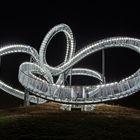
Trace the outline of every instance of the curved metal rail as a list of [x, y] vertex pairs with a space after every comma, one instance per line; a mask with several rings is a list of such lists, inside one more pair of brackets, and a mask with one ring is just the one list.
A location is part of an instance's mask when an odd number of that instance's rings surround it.
[[[93, 104], [106, 101], [118, 99], [131, 95], [140, 90], [140, 69], [138, 70], [132, 75], [118, 82], [109, 83], [105, 84], [102, 83], [98, 85], [88, 86], [65, 86], [64, 81], [68, 76], [73, 75], [83, 75], [92, 77], [97, 79], [102, 82], [104, 78], [100, 73], [90, 69], [82, 68], [72, 68], [74, 65], [89, 55], [101, 50], [104, 49], [116, 47], [128, 48], [140, 53], [140, 40], [138, 39], [126, 37], [116, 37], [104, 39], [94, 43], [87, 46], [75, 53], [75, 46], [76, 46], [73, 35], [71, 29], [67, 25], [63, 24], [59, 24], [50, 30], [44, 39], [41, 45], [39, 53], [33, 48], [29, 46], [23, 45], [13, 45], [0, 48], [0, 56], [13, 53], [27, 53], [32, 56], [35, 62], [25, 62], [20, 65], [19, 70], [18, 78], [20, 83], [28, 90], [36, 96], [30, 95], [30, 102], [37, 103], [37, 96], [39, 96], [39, 103], [43, 103], [47, 100], [50, 100], [66, 104]], [[53, 36], [60, 32], [64, 32], [67, 41], [65, 58], [63, 62], [59, 65], [55, 67], [49, 66], [45, 58], [48, 45]], [[23, 99], [25, 93], [11, 87], [1, 81], [0, 82], [0, 88], [12, 95], [17, 97]], [[55, 84], [53, 80], [55, 76], [59, 76]]]

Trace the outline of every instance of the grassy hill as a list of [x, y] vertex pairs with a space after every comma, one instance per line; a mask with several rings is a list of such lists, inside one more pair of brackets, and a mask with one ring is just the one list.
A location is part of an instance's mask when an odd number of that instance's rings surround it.
[[0, 110], [0, 140], [13, 139], [15, 140], [18, 139], [46, 139], [48, 140], [51, 139], [59, 140], [57, 139], [66, 140], [79, 140], [95, 139], [99, 140], [106, 139], [122, 140], [127, 139], [131, 140], [132, 139], [140, 139], [140, 110], [133, 109], [119, 106], [115, 106], [102, 104], [97, 105], [95, 110], [92, 112], [69, 112], [63, 111], [59, 109], [59, 105], [54, 103], [49, 103], [47, 104], [37, 105], [33, 105], [29, 107], [23, 107], [15, 108], [4, 110]]

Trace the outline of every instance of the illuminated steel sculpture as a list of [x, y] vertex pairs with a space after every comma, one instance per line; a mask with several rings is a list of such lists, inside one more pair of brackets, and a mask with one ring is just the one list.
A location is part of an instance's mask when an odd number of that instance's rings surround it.
[[[90, 69], [80, 68], [72, 68], [75, 64], [83, 59], [87, 56], [101, 50], [114, 47], [119, 47], [128, 48], [140, 53], [140, 41], [139, 39], [124, 37], [116, 37], [104, 39], [84, 47], [84, 48], [79, 51], [75, 53], [75, 49], [76, 43], [75, 45], [73, 34], [71, 30], [67, 25], [63, 24], [59, 24], [51, 29], [45, 37], [42, 43], [40, 48], [39, 53], [33, 48], [29, 46], [21, 45], [13, 45], [7, 46], [0, 48], [0, 56], [1, 56], [13, 53], [26, 53], [31, 55], [31, 61], [22, 63], [19, 68], [19, 72], [18, 77], [20, 83], [24, 86], [27, 91], [33, 93], [28, 96], [28, 101], [34, 103], [43, 103], [47, 101], [52, 101], [70, 105], [82, 105], [95, 104], [101, 102], [118, 99], [131, 95], [136, 92], [140, 90], [140, 68], [132, 75], [120, 81], [111, 83], [104, 83], [103, 81], [105, 77], [100, 73]], [[65, 58], [63, 62], [59, 65], [55, 67], [50, 66], [46, 61], [46, 55], [47, 47], [50, 41], [53, 37], [55, 35], [60, 32], [64, 32], [67, 42]], [[99, 80], [101, 84], [90, 86], [66, 86], [64, 82], [67, 77], [73, 75], [80, 75], [89, 76], [95, 78]], [[0, 81], [0, 88], [10, 94], [24, 100], [25, 96], [25, 92], [20, 91], [11, 87], [4, 83], [5, 82]], [[58, 76], [58, 80], [54, 83], [54, 76]]]

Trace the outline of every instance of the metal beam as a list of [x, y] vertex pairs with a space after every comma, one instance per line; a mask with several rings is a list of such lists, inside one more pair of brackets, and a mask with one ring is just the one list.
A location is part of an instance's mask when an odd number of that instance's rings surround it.
[[105, 74], [105, 49], [103, 49], [102, 52], [102, 69], [103, 81], [104, 85], [106, 83]]

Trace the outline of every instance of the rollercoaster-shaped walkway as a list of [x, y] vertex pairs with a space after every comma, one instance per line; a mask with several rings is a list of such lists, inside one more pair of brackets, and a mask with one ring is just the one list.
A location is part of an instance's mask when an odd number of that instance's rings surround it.
[[[140, 90], [140, 68], [132, 75], [122, 80], [110, 83], [102, 83], [104, 78], [102, 74], [93, 70], [84, 68], [72, 68], [75, 64], [83, 59], [87, 56], [101, 50], [109, 48], [118, 47], [128, 48], [140, 54], [140, 40], [138, 39], [126, 37], [116, 37], [104, 39], [94, 43], [86, 46], [82, 49], [75, 53], [75, 45], [76, 47], [71, 29], [67, 25], [63, 24], [59, 24], [51, 29], [45, 37], [42, 43], [40, 48], [39, 53], [31, 46], [21, 45], [13, 45], [2, 47], [0, 49], [0, 57], [13, 53], [25, 53], [31, 55], [31, 61], [22, 63], [19, 68], [19, 72], [18, 77], [19, 81], [28, 91], [32, 93], [32, 95], [29, 95], [29, 101], [33, 103], [43, 103], [49, 100], [66, 104], [93, 104], [106, 101], [113, 100], [125, 97], [133, 94]], [[60, 32], [64, 32], [67, 41], [65, 58], [63, 62], [59, 65], [55, 67], [49, 66], [45, 58], [48, 45], [53, 36]], [[97, 85], [89, 86], [65, 86], [64, 81], [67, 77], [73, 75], [82, 75], [89, 76], [95, 78], [99, 80], [101, 84]], [[0, 88], [10, 94], [24, 100], [24, 96], [25, 92], [15, 89], [2, 81], [0, 81]], [[58, 80], [54, 83], [54, 76], [58, 76]]]

